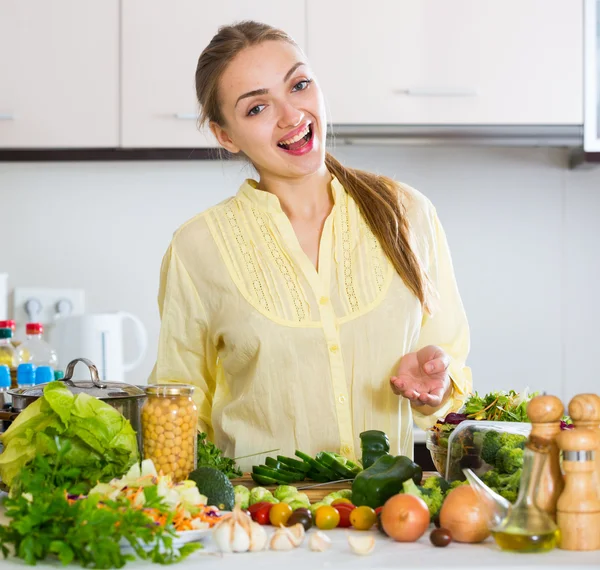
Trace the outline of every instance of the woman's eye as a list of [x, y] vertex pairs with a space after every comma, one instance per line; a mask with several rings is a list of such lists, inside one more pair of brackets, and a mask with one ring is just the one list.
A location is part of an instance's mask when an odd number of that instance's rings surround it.
[[256, 105], [247, 112], [248, 116], [254, 116], [260, 113], [264, 107], [264, 105]]
[[292, 91], [299, 91], [304, 90], [308, 87], [312, 80], [303, 80], [294, 85]]

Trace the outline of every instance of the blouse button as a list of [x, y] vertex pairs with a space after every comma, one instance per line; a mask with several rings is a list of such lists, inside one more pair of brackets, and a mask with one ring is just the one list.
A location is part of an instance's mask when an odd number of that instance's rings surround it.
[[344, 445], [342, 448], [342, 452], [344, 455], [348, 455], [351, 453], [351, 449], [349, 445]]
[[346, 401], [346, 397], [344, 395], [340, 395], [338, 398], [338, 400], [340, 404], [344, 404]]
[[334, 344], [331, 344], [329, 348], [330, 352], [335, 353], [339, 350], [339, 349], [338, 345]]
[[319, 299], [319, 303], [322, 305], [326, 305], [329, 301], [329, 298], [325, 296], [323, 296]]

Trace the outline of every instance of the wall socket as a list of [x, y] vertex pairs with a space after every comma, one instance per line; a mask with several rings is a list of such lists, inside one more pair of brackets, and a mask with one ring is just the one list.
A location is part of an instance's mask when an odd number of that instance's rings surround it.
[[37, 315], [33, 320], [41, 323], [47, 327], [53, 326], [61, 313], [66, 316], [67, 314], [74, 315], [83, 314], [85, 310], [85, 293], [84, 289], [38, 288], [16, 287], [13, 292], [13, 318], [17, 323], [19, 330], [26, 323], [31, 321], [26, 308], [30, 307]]

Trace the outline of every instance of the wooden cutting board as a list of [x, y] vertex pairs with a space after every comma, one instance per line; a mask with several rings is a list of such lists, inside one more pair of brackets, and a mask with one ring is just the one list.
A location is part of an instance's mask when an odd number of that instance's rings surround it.
[[[306, 493], [311, 503], [319, 502], [329, 493], [346, 489], [351, 489], [352, 485], [351, 481], [347, 482], [335, 482], [329, 483], [310, 489], [301, 490], [301, 492]], [[245, 473], [243, 477], [230, 480], [233, 485], [242, 485], [250, 489], [258, 486], [252, 479], [250, 473]], [[309, 479], [292, 484], [298, 488], [315, 484], [315, 483]], [[423, 480], [431, 476], [437, 475], [437, 472], [423, 472]], [[272, 491], [277, 487], [274, 486], [265, 487]]]

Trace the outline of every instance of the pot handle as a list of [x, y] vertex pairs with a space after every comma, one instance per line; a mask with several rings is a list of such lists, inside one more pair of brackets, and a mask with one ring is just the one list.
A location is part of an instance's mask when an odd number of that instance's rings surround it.
[[94, 363], [88, 359], [84, 358], [77, 358], [68, 363], [66, 368], [65, 375], [61, 380], [70, 386], [76, 386], [72, 380], [73, 375], [75, 367], [78, 362], [83, 362], [89, 369], [91, 377], [92, 382], [96, 387], [104, 389], [108, 386], [100, 382], [98, 370]]

